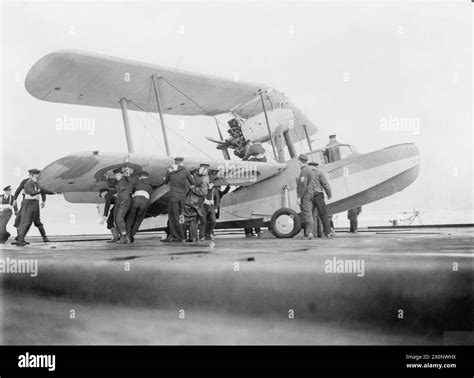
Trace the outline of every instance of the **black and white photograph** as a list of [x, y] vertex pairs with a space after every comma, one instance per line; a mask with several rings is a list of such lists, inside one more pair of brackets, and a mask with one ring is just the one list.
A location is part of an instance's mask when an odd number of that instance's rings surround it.
[[[474, 345], [473, 320], [474, 235], [473, 188], [473, 7], [471, 1], [314, 1], [310, 0], [160, 1], [6, 1], [1, 1], [0, 256], [0, 342], [5, 353], [14, 351], [12, 365], [19, 374], [60, 374], [67, 367], [59, 354], [44, 352], [42, 347], [126, 347], [163, 346], [254, 346], [357, 347], [418, 347], [392, 356], [398, 376], [459, 376], [467, 371], [466, 363], [453, 347]], [[338, 364], [337, 349], [330, 349], [332, 363]], [[345, 358], [336, 369], [346, 369]]]

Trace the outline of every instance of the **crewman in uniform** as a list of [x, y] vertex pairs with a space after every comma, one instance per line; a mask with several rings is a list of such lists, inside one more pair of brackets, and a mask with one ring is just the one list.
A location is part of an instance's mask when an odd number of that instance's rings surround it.
[[324, 198], [324, 192], [326, 193], [328, 200], [332, 198], [332, 193], [330, 185], [327, 179], [322, 171], [315, 167], [313, 167], [315, 170], [315, 176], [313, 182], [314, 189], [313, 200], [313, 205], [317, 210], [319, 219], [321, 220], [323, 226], [323, 230], [325, 237], [330, 238], [334, 237], [335, 234], [330, 225], [330, 220], [328, 215]]
[[6, 186], [8, 187], [3, 188], [4, 194], [0, 196], [0, 243], [2, 244], [6, 242], [10, 236], [10, 234], [7, 230], [7, 225], [12, 215], [14, 209], [15, 215], [18, 211], [17, 206], [11, 193], [11, 186]]
[[265, 149], [263, 147], [260, 143], [252, 143], [251, 141], [247, 141], [245, 145], [245, 153], [242, 159], [242, 160], [247, 161], [253, 161], [266, 162], [267, 160], [265, 153]]
[[115, 225], [114, 218], [114, 208], [115, 204], [116, 196], [115, 190], [108, 188], [102, 188], [99, 192], [99, 196], [105, 200], [105, 204], [101, 224], [107, 223], [107, 229], [109, 229], [112, 235], [112, 239], [106, 242], [116, 242], [121, 239], [118, 231]]
[[130, 208], [131, 204], [131, 194], [132, 186], [128, 178], [124, 174], [122, 168], [116, 168], [113, 172], [117, 181], [115, 188], [116, 194], [116, 202], [114, 208], [114, 215], [115, 223], [119, 233], [120, 238], [116, 243], [123, 244], [129, 244], [131, 243], [130, 239], [127, 235], [126, 220], [125, 220]]
[[204, 200], [208, 192], [209, 186], [209, 176], [208, 172], [209, 164], [201, 164], [194, 179], [194, 185], [191, 186], [185, 201], [185, 208], [184, 212], [185, 220], [189, 226], [189, 237], [188, 241], [195, 242], [199, 239], [204, 241], [204, 234], [199, 235], [200, 228], [199, 225], [203, 223], [204, 213]]
[[129, 237], [131, 242], [134, 242], [134, 235], [137, 233], [142, 222], [145, 218], [150, 204], [150, 197], [153, 191], [154, 187], [149, 176], [149, 172], [141, 171], [138, 175], [138, 180], [133, 184], [132, 193], [132, 203], [126, 219], [127, 230], [127, 234]]
[[36, 169], [32, 169], [28, 171], [30, 176], [24, 185], [23, 191], [25, 193], [21, 208], [21, 214], [18, 237], [16, 244], [18, 246], [26, 246], [25, 238], [32, 224], [38, 215], [39, 209], [40, 208], [39, 204], [41, 193], [41, 189], [37, 181], [40, 170]]
[[219, 219], [220, 215], [220, 205], [222, 197], [228, 193], [230, 191], [231, 187], [228, 185], [223, 189], [221, 189], [221, 186], [216, 186], [217, 189], [219, 194], [219, 199], [217, 204], [216, 205], [216, 219]]
[[341, 160], [340, 152], [338, 147], [336, 146], [340, 143], [336, 140], [336, 135], [330, 135], [328, 144], [326, 146], [325, 152], [327, 156], [329, 164], [330, 163], [335, 162]]
[[[323, 231], [322, 222], [318, 215], [318, 211], [316, 205], [315, 207], [313, 203], [312, 218], [313, 216], [313, 233], [314, 237], [322, 238], [323, 236]], [[316, 162], [308, 162], [308, 166], [318, 168], [319, 164]], [[313, 196], [314, 198], [314, 193]]]
[[188, 188], [188, 183], [192, 185], [194, 184], [194, 180], [191, 174], [183, 165], [184, 159], [181, 157], [176, 157], [173, 164], [168, 168], [163, 182], [170, 185], [170, 198], [168, 204], [168, 219], [170, 236], [162, 241], [180, 242], [184, 241], [185, 237], [184, 232], [184, 217], [183, 213], [185, 205], [185, 201]]
[[313, 182], [316, 178], [316, 167], [308, 165], [308, 157], [301, 153], [298, 158], [302, 165], [297, 187], [297, 202], [300, 207], [302, 217], [305, 223], [304, 236], [311, 240], [314, 237], [313, 232], [314, 227], [313, 210], [313, 199], [315, 186]]
[[[45, 229], [40, 217], [40, 209], [39, 209], [34, 220], [34, 224], [38, 229], [41, 235], [44, 242], [49, 242]], [[24, 189], [26, 182], [32, 177], [31, 176], [21, 181], [20, 185], [19, 185], [14, 194], [15, 205], [17, 205], [17, 201], [20, 194]], [[41, 199], [41, 203], [40, 208], [44, 208], [46, 204], [46, 195], [52, 195], [57, 193], [51, 191], [41, 188], [41, 192], [40, 195]], [[21, 221], [21, 205], [20, 210], [16, 215], [14, 226], [17, 230], [17, 237], [14, 239], [18, 240], [19, 230], [20, 225]], [[23, 193], [23, 200], [25, 196]], [[27, 241], [26, 244], [30, 244]]]
[[220, 196], [218, 187], [214, 185], [214, 183], [210, 181], [208, 191], [204, 199], [203, 210], [203, 215], [200, 235], [203, 236], [207, 240], [215, 240], [214, 230], [216, 223], [216, 218], [220, 200]]
[[204, 231], [201, 232], [201, 235], [205, 235], [205, 240], [214, 240], [215, 238], [214, 230], [217, 220], [220, 216], [220, 204], [222, 197], [230, 191], [231, 187], [228, 185], [223, 189], [221, 189], [221, 186], [215, 185], [211, 182], [209, 186], [208, 194], [204, 202]]
[[347, 217], [350, 221], [350, 233], [358, 233], [358, 216], [361, 212], [362, 211], [361, 207], [355, 207], [357, 208], [350, 209], [348, 212]]

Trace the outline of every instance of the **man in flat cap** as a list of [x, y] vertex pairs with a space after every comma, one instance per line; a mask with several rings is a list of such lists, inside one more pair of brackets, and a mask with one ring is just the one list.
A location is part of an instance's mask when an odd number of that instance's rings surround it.
[[[319, 237], [317, 238], [322, 238], [323, 236], [323, 231], [322, 222], [318, 215], [318, 211], [313, 201], [313, 209], [312, 213], [313, 221], [313, 235]], [[316, 162], [308, 162], [308, 166], [318, 168], [319, 164]]]
[[316, 163], [307, 164], [309, 160], [307, 156], [302, 154], [299, 157], [302, 166], [297, 188], [297, 201], [300, 206], [303, 219], [305, 223], [304, 236], [311, 240], [314, 236], [314, 221], [313, 212], [315, 207], [319, 217], [323, 224], [324, 234], [327, 236], [333, 236], [330, 226], [324, 199], [323, 189], [330, 200], [331, 196], [331, 189], [329, 183], [323, 173], [317, 168], [318, 164]]
[[319, 169], [317, 163], [313, 163], [309, 166], [311, 166], [314, 172], [313, 185], [313, 208], [316, 208], [318, 216], [322, 223], [323, 227], [323, 232], [325, 237], [333, 237], [334, 233], [331, 228], [330, 221], [325, 202], [324, 197], [324, 192], [326, 193], [328, 200], [332, 198], [332, 193], [330, 185], [326, 177], [323, 172]]
[[[41, 192], [40, 195], [41, 199], [41, 203], [37, 202], [40, 204], [40, 207], [36, 213], [33, 223], [38, 229], [41, 235], [44, 242], [49, 242], [44, 226], [40, 216], [41, 209], [45, 207], [46, 203], [46, 195], [53, 195], [57, 193], [41, 188]], [[40, 171], [36, 169], [34, 169], [27, 171], [30, 173], [29, 177], [21, 181], [19, 185], [14, 194], [15, 205], [17, 204], [18, 198], [23, 191], [22, 199], [25, 197], [24, 190], [25, 185], [31, 177], [31, 172], [36, 172], [40, 173]], [[21, 221], [21, 205], [20, 210], [16, 215], [14, 226], [17, 230], [17, 237], [14, 239], [18, 240], [19, 230], [20, 225]], [[27, 241], [26, 244], [30, 244]]]
[[168, 168], [163, 182], [170, 185], [170, 198], [168, 204], [168, 214], [169, 236], [162, 241], [181, 242], [185, 240], [184, 222], [184, 215], [183, 215], [185, 204], [186, 195], [188, 190], [188, 183], [194, 186], [194, 180], [191, 174], [183, 165], [184, 159], [181, 157], [176, 157], [173, 164]]
[[301, 164], [301, 170], [299, 178], [297, 181], [297, 202], [300, 207], [303, 220], [305, 224], [304, 231], [304, 236], [312, 240], [313, 234], [314, 223], [313, 216], [313, 203], [314, 187], [313, 182], [315, 178], [316, 174], [315, 170], [307, 164], [309, 159], [306, 155], [300, 153], [298, 159]]
[[127, 234], [126, 218], [128, 213], [131, 206], [131, 198], [132, 184], [129, 180], [124, 174], [122, 166], [113, 170], [114, 175], [117, 182], [115, 186], [116, 196], [116, 202], [114, 208], [114, 218], [116, 226], [120, 235], [120, 239], [116, 243], [123, 244], [130, 244], [131, 242], [130, 238]]
[[138, 179], [133, 183], [132, 190], [132, 201], [130, 209], [126, 219], [127, 230], [127, 234], [129, 237], [131, 242], [134, 242], [134, 235], [137, 233], [142, 222], [145, 218], [150, 204], [150, 197], [155, 187], [152, 182], [147, 171], [141, 171], [138, 175]]
[[11, 194], [11, 186], [8, 186], [3, 189], [4, 194], [0, 195], [0, 243], [2, 244], [6, 242], [10, 236], [10, 234], [7, 230], [7, 225], [13, 213], [13, 209], [16, 214], [18, 212], [17, 207]]

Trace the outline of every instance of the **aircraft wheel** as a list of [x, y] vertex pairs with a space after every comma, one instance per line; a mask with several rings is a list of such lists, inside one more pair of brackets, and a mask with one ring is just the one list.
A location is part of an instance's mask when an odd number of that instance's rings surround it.
[[278, 238], [291, 238], [299, 233], [301, 229], [301, 220], [298, 214], [293, 210], [289, 208], [280, 208], [273, 214], [270, 223], [272, 233]]

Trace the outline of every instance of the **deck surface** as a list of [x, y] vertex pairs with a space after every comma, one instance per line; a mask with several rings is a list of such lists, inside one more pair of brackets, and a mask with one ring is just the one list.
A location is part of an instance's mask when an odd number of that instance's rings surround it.
[[[163, 244], [156, 234], [139, 235], [135, 243], [128, 245], [107, 244], [104, 237], [52, 237], [51, 244], [32, 238], [29, 246], [19, 247], [3, 244], [0, 256], [4, 263], [21, 260], [37, 262], [37, 277], [27, 273], [2, 273], [2, 311], [3, 322], [2, 343], [7, 344], [445, 344], [465, 342], [472, 336], [472, 326], [473, 228], [433, 229], [367, 231], [354, 235], [342, 232], [333, 239], [247, 239], [239, 235], [220, 235], [212, 247], [208, 242], [196, 244]], [[329, 273], [330, 264], [343, 264], [353, 259], [359, 271]]]

